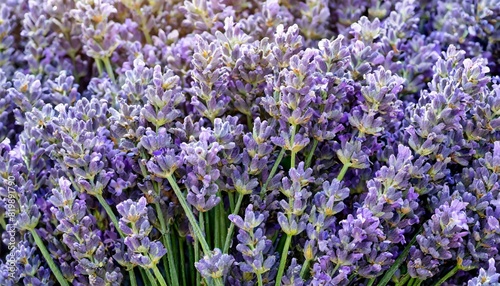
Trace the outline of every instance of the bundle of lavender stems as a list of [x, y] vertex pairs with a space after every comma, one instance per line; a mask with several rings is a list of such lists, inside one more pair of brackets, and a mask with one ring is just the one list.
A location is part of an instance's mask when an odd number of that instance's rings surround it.
[[236, 286], [433, 285], [500, 285], [500, 0], [249, 0], [0, 0], [0, 285], [191, 286]]

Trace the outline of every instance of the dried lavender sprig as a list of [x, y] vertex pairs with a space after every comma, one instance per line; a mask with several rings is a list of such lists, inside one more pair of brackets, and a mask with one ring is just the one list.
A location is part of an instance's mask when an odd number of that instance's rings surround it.
[[29, 229], [29, 230], [32, 235], [34, 239], [36, 244], [40, 250], [45, 260], [48, 264], [51, 270], [56, 277], [57, 281], [63, 286], [69, 286], [68, 282], [67, 281], [64, 277], [62, 273], [55, 263], [51, 256], [50, 255], [42, 240], [34, 228], [33, 229]]
[[[281, 190], [288, 198], [288, 202], [284, 201], [281, 201], [281, 206], [285, 209], [286, 217], [282, 212], [278, 213], [278, 222], [286, 234], [285, 244], [283, 248], [275, 284], [276, 286], [280, 286], [284, 272], [292, 237], [302, 231], [305, 227], [305, 223], [301, 222], [300, 221], [304, 211], [306, 209], [305, 205], [310, 194], [303, 187], [307, 185], [312, 179], [311, 177], [312, 169], [304, 169], [304, 162], [301, 162], [297, 167], [293, 166], [289, 171], [289, 175], [291, 179], [285, 178], [282, 181], [285, 190]], [[292, 137], [294, 137], [295, 129], [295, 124], [292, 127]], [[293, 145], [292, 150], [292, 159], [295, 155], [295, 148]]]
[[[174, 179], [170, 173], [167, 178], [177, 197], [189, 221], [195, 235], [201, 246], [203, 251], [206, 256], [210, 256], [211, 252], [207, 242], [199, 225], [182, 192]], [[213, 280], [215, 280], [216, 285], [223, 285], [222, 280], [219, 278]]]
[[[172, 250], [168, 245], [167, 239], [165, 235], [166, 231], [166, 225], [165, 218], [162, 212], [160, 204], [157, 200], [155, 204], [157, 215], [160, 225], [162, 236], [163, 244], [167, 249], [167, 256], [162, 257], [164, 266], [169, 265], [170, 275], [174, 281], [178, 281], [177, 276], [175, 272], [175, 268], [172, 268], [173, 263]], [[160, 193], [158, 182], [154, 181], [152, 183], [157, 195], [161, 194]], [[144, 177], [147, 177], [147, 172], [144, 164], [139, 164], [142, 173]], [[145, 163], [147, 158], [143, 148], [141, 151], [141, 156]]]
[[[232, 241], [235, 224], [231, 223], [226, 236], [223, 249], [223, 253], [226, 254], [228, 253], [231, 241]], [[239, 213], [243, 199], [244, 195], [243, 194], [239, 194], [238, 197], [236, 204], [236, 205], [232, 214], [232, 215], [236, 215]]]
[[229, 220], [240, 228], [237, 238], [240, 243], [235, 247], [242, 255], [244, 262], [239, 263], [240, 269], [243, 273], [254, 274], [257, 276], [257, 280], [263, 282], [258, 277], [270, 271], [272, 266], [275, 264], [275, 257], [271, 255], [264, 259], [264, 255], [270, 251], [269, 247], [271, 243], [264, 234], [263, 223], [268, 215], [267, 210], [263, 213], [253, 211], [253, 205], [249, 204], [245, 211], [244, 217], [240, 217], [239, 215], [230, 215]]
[[[157, 214], [159, 218], [163, 241], [164, 246], [167, 248], [167, 263], [169, 267], [169, 270], [172, 284], [177, 286], [179, 280], [178, 277], [175, 265], [174, 264], [174, 259], [172, 251], [173, 251], [170, 235], [170, 233], [167, 233], [167, 229], [163, 213], [160, 206], [159, 202], [155, 202], [155, 206]], [[166, 263], [165, 266], [166, 268]]]
[[[235, 187], [237, 194], [238, 192], [238, 197], [235, 208], [233, 209], [232, 216], [238, 215], [241, 207], [244, 196], [252, 194], [254, 188], [257, 187], [258, 183], [256, 179], [249, 180], [248, 175], [243, 179], [241, 180], [241, 175], [239, 172], [235, 171], [233, 180], [235, 180]], [[228, 253], [231, 241], [232, 241], [235, 224], [231, 223], [224, 241], [223, 255]], [[246, 181], [242, 183], [241, 181]]]
[[[155, 165], [158, 163], [162, 166], [160, 162], [165, 162], [161, 159], [172, 159], [169, 155], [152, 158], [148, 163], [146, 163], [148, 159], [145, 152], [145, 148], [151, 155], [155, 155], [156, 149], [161, 147], [168, 146], [170, 138], [167, 134], [165, 128], [161, 128], [154, 132], [148, 128], [146, 131], [146, 136], [142, 137], [141, 141], [142, 147], [140, 152], [142, 160], [140, 166], [141, 171], [144, 177], [147, 177], [146, 164], [150, 170], [155, 170], [152, 172], [160, 172], [160, 176], [162, 178], [161, 172], [165, 171], [172, 172], [177, 167], [173, 166], [169, 166], [170, 170], [161, 170], [159, 166]], [[179, 284], [178, 274], [174, 262], [174, 258], [173, 254], [174, 250], [171, 245], [171, 235], [167, 228], [167, 224], [161, 208], [160, 201], [156, 200], [154, 203], [157, 215], [160, 225], [161, 237], [163, 244], [167, 250], [167, 256], [162, 257], [164, 266], [169, 265], [167, 279], [169, 283], [175, 285]], [[160, 187], [161, 183], [156, 181], [151, 181], [156, 196], [160, 196]], [[157, 65], [154, 72], [155, 78], [161, 80], [161, 70]], [[154, 98], [150, 98], [148, 102], [154, 102]], [[161, 81], [156, 84], [160, 85]], [[153, 161], [158, 158], [158, 161]], [[161, 90], [166, 89], [162, 87]]]

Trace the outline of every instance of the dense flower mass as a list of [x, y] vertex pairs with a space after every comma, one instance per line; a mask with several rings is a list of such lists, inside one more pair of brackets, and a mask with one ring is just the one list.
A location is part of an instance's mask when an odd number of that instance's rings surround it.
[[382, 285], [500, 285], [500, 142], [500, 0], [267, 0], [263, 1], [197, 0], [6, 0], [0, 4], [0, 285], [128, 285], [132, 286], [249, 285]]

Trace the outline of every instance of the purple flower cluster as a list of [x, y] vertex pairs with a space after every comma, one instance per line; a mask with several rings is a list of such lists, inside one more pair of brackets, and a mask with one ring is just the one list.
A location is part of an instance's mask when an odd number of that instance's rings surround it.
[[496, 0], [414, 0], [392, 1], [367, 0], [165, 1], [121, 0], [7, 0], [0, 4], [0, 285], [160, 285], [261, 285], [499, 285], [500, 250], [500, 2]]

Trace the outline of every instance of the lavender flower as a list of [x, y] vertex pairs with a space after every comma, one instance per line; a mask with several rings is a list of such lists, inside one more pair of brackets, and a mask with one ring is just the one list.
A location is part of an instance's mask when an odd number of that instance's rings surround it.
[[226, 254], [222, 254], [219, 249], [215, 249], [211, 257], [206, 256], [201, 260], [195, 263], [197, 270], [201, 273], [203, 277], [217, 278], [221, 278], [227, 275], [229, 269], [234, 262], [234, 258]]
[[9, 74], [13, 74], [14, 68], [12, 58], [14, 56], [15, 48], [14, 41], [16, 40], [12, 34], [14, 29], [16, 25], [15, 17], [11, 8], [6, 3], [2, 3], [0, 7], [0, 16], [2, 20], [0, 26], [1, 33], [0, 42], [2, 46], [2, 51], [0, 54], [0, 65], [2, 68], [3, 73]]
[[369, 160], [367, 155], [361, 150], [361, 142], [357, 141], [352, 143], [348, 142], [343, 143], [341, 148], [337, 152], [337, 156], [344, 166], [348, 166], [352, 168], [361, 169], [368, 168], [369, 164]]
[[[463, 237], [467, 235], [469, 228], [467, 224], [467, 218], [464, 209], [467, 204], [453, 199], [450, 203], [446, 203], [436, 210], [430, 221], [424, 224], [424, 234], [417, 236], [419, 248], [413, 252], [412, 257], [429, 256], [431, 260], [430, 263], [423, 264], [419, 267], [416, 263], [418, 259], [408, 263], [409, 271], [410, 275], [424, 279], [431, 277], [436, 274], [436, 265], [439, 265], [443, 260], [456, 259], [457, 255], [457, 249], [463, 248]], [[426, 271], [418, 269], [422, 266]]]
[[216, 142], [212, 130], [204, 130], [200, 135], [199, 141], [188, 143], [181, 143], [182, 152], [181, 156], [188, 167], [190, 172], [187, 174], [186, 184], [190, 191], [187, 197], [188, 202], [194, 206], [200, 212], [208, 211], [220, 202], [220, 198], [216, 196], [217, 192], [219, 188], [216, 182], [220, 175], [220, 171], [214, 167], [220, 160], [218, 153], [223, 147]]
[[242, 272], [252, 273], [256, 274], [258, 278], [262, 279], [262, 274], [263, 274], [271, 270], [274, 265], [276, 259], [275, 256], [268, 253], [271, 246], [271, 241], [267, 239], [263, 232], [262, 224], [265, 219], [267, 214], [252, 211], [254, 206], [250, 205], [245, 209], [245, 218], [235, 215], [230, 215], [229, 218], [240, 230], [237, 236], [239, 243], [236, 248], [242, 255], [244, 261], [238, 264]]
[[153, 73], [152, 85], [148, 85], [145, 92], [148, 103], [143, 108], [141, 112], [145, 119], [153, 124], [157, 128], [166, 124], [170, 123], [180, 116], [180, 111], [176, 107], [184, 101], [184, 97], [175, 86], [178, 84], [179, 78], [174, 75], [172, 71], [167, 70], [163, 74], [160, 66], [155, 66]]
[[35, 1], [11, 0], [0, 2], [0, 229], [7, 253], [0, 254], [0, 284], [69, 285], [132, 285], [266, 285], [429, 284], [498, 283], [494, 272], [500, 239], [500, 77], [500, 7], [496, 0], [467, 1], [291, 0], [241, 1], [185, 0], [154, 1], [132, 0]]
[[105, 246], [100, 238], [101, 234], [100, 230], [95, 230], [93, 226], [95, 225], [95, 217], [87, 215], [87, 206], [84, 200], [78, 199], [76, 193], [70, 189], [71, 183], [66, 179], [60, 177], [58, 189], [53, 189], [53, 196], [48, 200], [54, 205], [51, 209], [60, 223], [57, 228], [63, 235], [62, 241], [66, 244], [72, 256], [78, 263], [72, 267], [79, 274], [75, 277], [83, 276], [93, 284], [98, 283], [102, 283], [107, 280], [113, 285], [119, 285], [123, 277], [118, 267], [115, 267], [112, 259], [107, 255]]
[[137, 203], [129, 199], [117, 205], [117, 209], [121, 216], [119, 224], [119, 227], [125, 236], [124, 243], [128, 248], [126, 254], [119, 252], [114, 256], [120, 263], [130, 269], [136, 265], [149, 269], [156, 268], [161, 258], [165, 255], [167, 251], [161, 242], [157, 241], [152, 241], [148, 238], [152, 228], [149, 222], [147, 214], [147, 203], [145, 197], [141, 197]]
[[500, 277], [500, 274], [496, 273], [495, 260], [490, 258], [489, 262], [489, 266], [487, 270], [483, 268], [480, 269], [479, 274], [478, 276], [468, 281], [468, 286], [489, 285], [494, 285], [499, 282], [498, 281]]
[[85, 43], [83, 47], [88, 56], [99, 60], [103, 59], [110, 58], [112, 54], [119, 45], [119, 40], [117, 30], [119, 24], [110, 20], [112, 14], [117, 12], [116, 8], [113, 6], [113, 2], [105, 0], [104, 1], [98, 0], [100, 1], [90, 1], [78, 2], [75, 9], [71, 11], [72, 15], [81, 26], [82, 33], [81, 38], [82, 42]]

